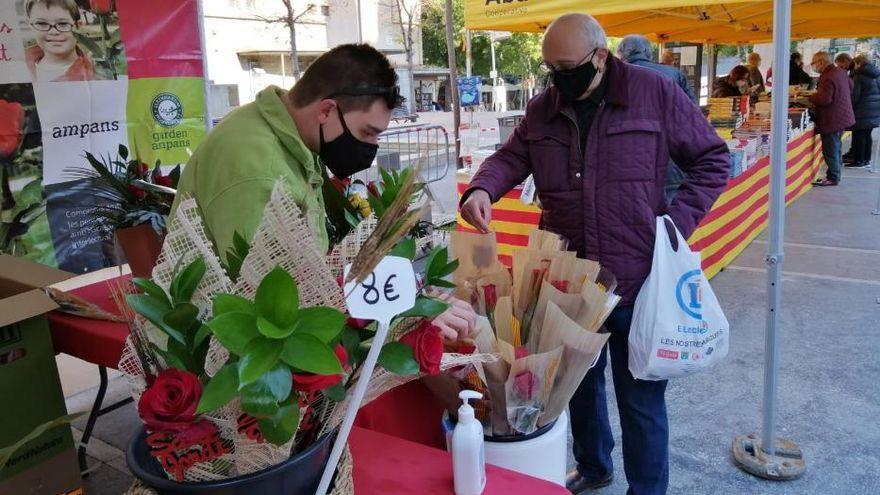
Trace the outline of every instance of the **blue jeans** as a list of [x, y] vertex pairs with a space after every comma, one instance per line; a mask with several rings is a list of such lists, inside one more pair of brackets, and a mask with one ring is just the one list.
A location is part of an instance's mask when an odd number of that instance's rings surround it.
[[[628, 336], [633, 314], [633, 306], [618, 307], [608, 319], [605, 326], [611, 334], [609, 341], [613, 380], [622, 430], [624, 468], [629, 487], [626, 495], [661, 495], [667, 492], [669, 474], [668, 463], [668, 424], [665, 400], [666, 381], [647, 381], [634, 379], [628, 369]], [[599, 480], [613, 473], [611, 454], [614, 444], [607, 410], [604, 372], [608, 355], [604, 350], [597, 363], [589, 372], [578, 388], [570, 403], [575, 456], [580, 474], [589, 480]]]
[[842, 156], [841, 151], [842, 145], [841, 143], [842, 131], [821, 134], [823, 154], [827, 167], [827, 171], [826, 178], [830, 181], [837, 183], [841, 180], [841, 170]]

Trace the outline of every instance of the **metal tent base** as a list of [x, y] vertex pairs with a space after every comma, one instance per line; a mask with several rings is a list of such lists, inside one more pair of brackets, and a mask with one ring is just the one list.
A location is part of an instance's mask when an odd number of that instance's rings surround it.
[[792, 440], [778, 438], [775, 456], [762, 451], [760, 437], [755, 434], [737, 436], [733, 443], [733, 453], [735, 460], [740, 468], [749, 473], [759, 477], [771, 480], [791, 480], [800, 477], [805, 471], [806, 467], [802, 451]]

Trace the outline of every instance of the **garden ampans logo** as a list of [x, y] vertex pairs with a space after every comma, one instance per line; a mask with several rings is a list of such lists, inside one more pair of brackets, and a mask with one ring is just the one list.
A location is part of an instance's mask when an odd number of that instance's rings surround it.
[[702, 320], [702, 303], [701, 270], [697, 269], [688, 272], [682, 275], [677, 283], [676, 290], [676, 299], [679, 306], [686, 314], [698, 320]]
[[151, 103], [151, 112], [153, 117], [157, 123], [165, 127], [173, 127], [179, 124], [183, 117], [183, 104], [177, 96], [171, 93], [164, 92], [155, 96]]

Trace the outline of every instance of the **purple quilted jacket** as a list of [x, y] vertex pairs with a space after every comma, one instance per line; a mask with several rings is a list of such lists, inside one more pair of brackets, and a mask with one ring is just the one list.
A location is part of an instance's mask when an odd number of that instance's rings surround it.
[[[562, 103], [555, 88], [550, 87], [530, 102], [524, 119], [502, 148], [486, 161], [471, 181], [462, 201], [475, 189], [485, 189], [494, 202], [532, 173], [542, 206], [541, 227], [567, 237], [579, 256], [598, 261], [613, 272], [619, 283], [617, 292], [623, 297], [622, 304], [632, 304], [651, 268], [655, 234], [655, 217], [668, 212], [684, 236], [688, 238], [725, 187], [728, 179], [729, 153], [726, 145], [699, 110], [674, 82], [651, 70], [629, 65], [609, 55], [606, 75], [609, 79], [604, 101], [597, 112], [587, 138], [586, 150], [581, 149], [573, 110]], [[671, 157], [687, 175], [672, 204], [667, 207], [664, 198], [665, 169]]]

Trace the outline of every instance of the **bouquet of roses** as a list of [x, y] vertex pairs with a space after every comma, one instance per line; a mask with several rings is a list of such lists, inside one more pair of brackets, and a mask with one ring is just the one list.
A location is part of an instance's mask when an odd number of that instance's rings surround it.
[[497, 261], [497, 245], [493, 234], [475, 234], [456, 232], [452, 239], [452, 250], [461, 263], [454, 276], [458, 293], [470, 298], [476, 311], [486, 316], [487, 320], [476, 337], [478, 351], [482, 353], [498, 353], [502, 358], [500, 362], [480, 364], [485, 388], [489, 390], [491, 416], [484, 424], [489, 435], [528, 434], [558, 418], [586, 373], [598, 357], [609, 335], [597, 333], [621, 298], [613, 293], [616, 283], [613, 276], [595, 262], [577, 258], [574, 252], [566, 251], [567, 241], [554, 234], [536, 229], [531, 235], [528, 247], [513, 252], [513, 265], [510, 272]]
[[[375, 345], [381, 346], [377, 370], [371, 377], [366, 401], [421, 374], [433, 374], [483, 357], [445, 353], [438, 331], [428, 320], [446, 310], [448, 303], [428, 293], [451, 284], [444, 280], [458, 265], [443, 248], [432, 251], [415, 305], [392, 322], [390, 342], [374, 342], [376, 323], [349, 318], [345, 313], [341, 285], [307, 225], [285, 187], [277, 185], [269, 201], [262, 222], [250, 244], [238, 235], [224, 265], [205, 235], [197, 205], [190, 198], [180, 202], [152, 279], [134, 279], [138, 292], [126, 298], [132, 312], [132, 333], [119, 367], [128, 376], [148, 433], [147, 444], [170, 478], [184, 482], [222, 479], [256, 472], [286, 460], [332, 432], [339, 423], [350, 401], [348, 391], [357, 381], [368, 350]], [[397, 195], [351, 261], [351, 274], [370, 273], [387, 253], [413, 259], [416, 243], [405, 236], [420, 214], [408, 207], [416, 185], [412, 176], [400, 186]]]

